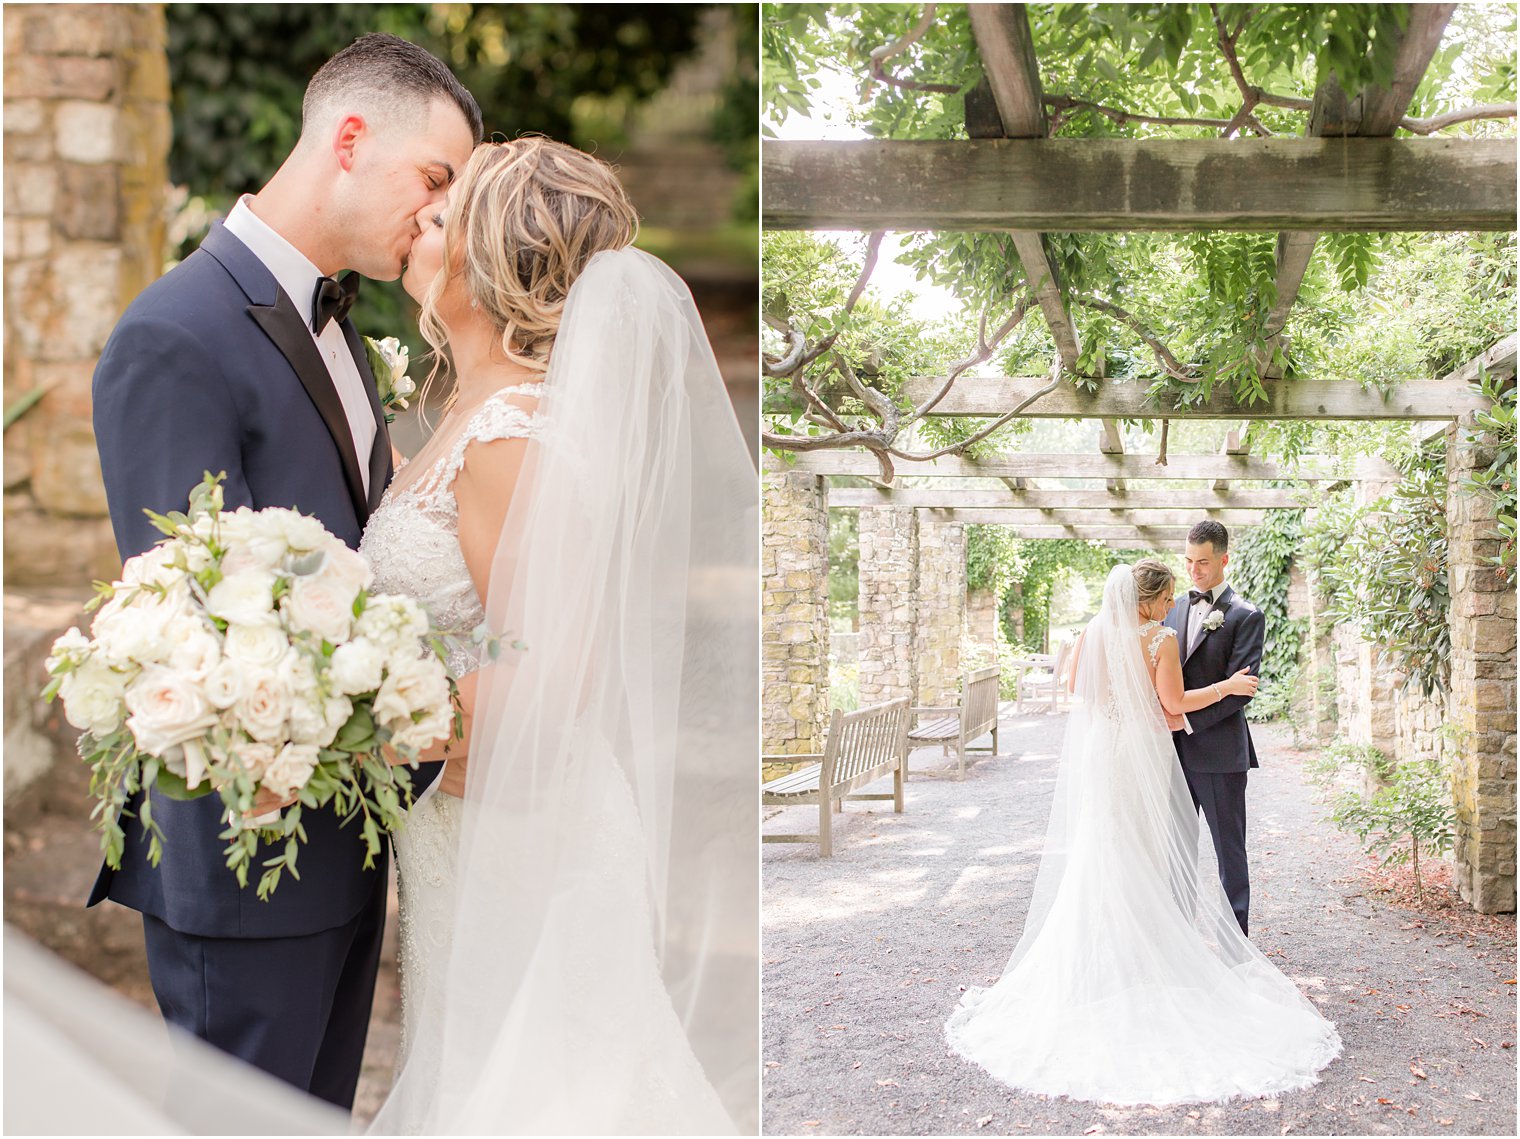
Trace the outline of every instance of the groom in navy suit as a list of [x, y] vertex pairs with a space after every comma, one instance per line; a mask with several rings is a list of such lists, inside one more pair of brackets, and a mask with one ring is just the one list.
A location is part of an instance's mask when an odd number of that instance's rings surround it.
[[[225, 506], [290, 507], [312, 515], [353, 548], [390, 479], [392, 451], [361, 339], [347, 316], [361, 274], [381, 281], [398, 278], [425, 210], [437, 207], [483, 133], [475, 99], [435, 56], [391, 35], [367, 35], [327, 62], [310, 81], [303, 101], [301, 138], [278, 172], [257, 195], [245, 196], [187, 259], [137, 297], [111, 335], [93, 377], [94, 424], [115, 536], [124, 560], [159, 540], [143, 512], [181, 510], [204, 472], [225, 472]], [[103, 867], [87, 904], [109, 898], [143, 913], [150, 979], [166, 1020], [326, 1101], [351, 1108], [364, 1048], [385, 920], [388, 858], [366, 872], [358, 826], [342, 827], [335, 811], [307, 812], [299, 881], [286, 875], [268, 902], [256, 898], [257, 867], [243, 890], [226, 867], [219, 796], [178, 803], [153, 793], [152, 815], [164, 832], [164, 856], [156, 869], [147, 862], [139, 799], [129, 804], [121, 869]], [[419, 774], [419, 786], [436, 776], [436, 763]]]
[[[1174, 731], [1173, 738], [1195, 807], [1202, 811], [1213, 840], [1222, 886], [1243, 933], [1247, 933], [1250, 891], [1246, 850], [1246, 787], [1249, 769], [1259, 766], [1244, 711], [1249, 696], [1230, 696], [1204, 709], [1186, 714], [1191, 732]], [[1259, 678], [1266, 620], [1262, 611], [1224, 583], [1229, 559], [1227, 529], [1217, 521], [1205, 520], [1191, 527], [1184, 557], [1194, 589], [1178, 596], [1165, 622], [1177, 634], [1185, 691], [1224, 681], [1246, 666]]]

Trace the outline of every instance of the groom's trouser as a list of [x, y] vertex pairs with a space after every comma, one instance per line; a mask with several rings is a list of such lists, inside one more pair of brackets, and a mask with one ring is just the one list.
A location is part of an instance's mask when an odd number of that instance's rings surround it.
[[1196, 808], [1202, 811], [1212, 838], [1222, 887], [1242, 931], [1248, 935], [1248, 917], [1250, 893], [1246, 847], [1246, 791], [1248, 772], [1205, 773], [1193, 771], [1184, 766], [1183, 770]]
[[356, 918], [339, 927], [304, 936], [254, 939], [204, 937], [177, 932], [155, 917], [144, 915], [150, 978], [165, 1020], [302, 1090], [345, 1109], [351, 1109], [360, 1072], [384, 930], [386, 894], [382, 891]]

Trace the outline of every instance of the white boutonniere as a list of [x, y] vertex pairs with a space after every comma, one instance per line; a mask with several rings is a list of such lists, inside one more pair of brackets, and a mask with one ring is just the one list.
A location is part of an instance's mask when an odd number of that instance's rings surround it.
[[1214, 610], [1207, 614], [1202, 623], [1202, 627], [1205, 632], [1211, 632], [1217, 630], [1223, 625], [1225, 618], [1224, 612], [1218, 610]]
[[409, 405], [408, 399], [416, 392], [416, 383], [406, 375], [409, 364], [409, 350], [395, 336], [378, 340], [365, 336], [364, 340], [369, 364], [376, 381], [378, 396], [387, 424], [394, 422], [396, 409], [406, 409]]

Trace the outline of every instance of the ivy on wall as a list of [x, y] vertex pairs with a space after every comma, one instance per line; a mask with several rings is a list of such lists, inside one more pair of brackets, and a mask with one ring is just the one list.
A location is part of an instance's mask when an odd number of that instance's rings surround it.
[[1234, 544], [1231, 560], [1235, 589], [1259, 607], [1266, 618], [1266, 640], [1261, 669], [1262, 693], [1247, 705], [1247, 718], [1258, 721], [1275, 718], [1288, 708], [1298, 680], [1300, 652], [1306, 621], [1288, 617], [1288, 594], [1291, 568], [1302, 537], [1303, 510], [1270, 511], [1265, 521], [1242, 532]]

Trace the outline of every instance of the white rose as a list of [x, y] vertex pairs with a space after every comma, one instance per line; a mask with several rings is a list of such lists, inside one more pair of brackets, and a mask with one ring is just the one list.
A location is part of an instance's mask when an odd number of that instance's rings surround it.
[[353, 605], [357, 591], [340, 580], [317, 577], [298, 577], [292, 580], [291, 589], [282, 602], [289, 627], [293, 632], [307, 632], [322, 640], [337, 644], [349, 638], [353, 623]]
[[222, 572], [228, 577], [251, 570], [271, 571], [279, 566], [289, 550], [282, 529], [270, 526], [263, 518], [262, 514], [241, 506], [236, 511], [220, 516], [220, 541], [227, 549], [221, 564]]
[[320, 521], [291, 509], [273, 508], [262, 512], [271, 533], [278, 533], [291, 551], [298, 553], [305, 553], [321, 548], [331, 536]]
[[168, 628], [165, 635], [171, 646], [168, 658], [170, 666], [188, 674], [194, 674], [203, 678], [221, 659], [221, 640], [197, 617], [187, 615], [176, 619]]
[[325, 556], [321, 565], [313, 576], [338, 582], [349, 588], [351, 596], [369, 587], [373, 579], [371, 567], [365, 558], [336, 539], [331, 539], [324, 549]]
[[123, 700], [128, 680], [128, 676], [110, 668], [103, 663], [92, 659], [84, 662], [62, 679], [59, 691], [63, 700], [66, 720], [76, 728], [101, 738], [115, 731], [122, 725]]
[[231, 623], [224, 634], [223, 656], [233, 659], [245, 668], [272, 668], [284, 661], [290, 650], [288, 639], [278, 626], [271, 624], [248, 625]]
[[206, 608], [209, 613], [230, 623], [250, 625], [273, 623], [276, 619], [273, 614], [273, 591], [276, 581], [275, 575], [267, 570], [247, 569], [229, 575], [212, 587], [207, 597]]
[[420, 751], [436, 741], [447, 738], [452, 730], [452, 711], [446, 707], [441, 710], [429, 710], [414, 722], [410, 721], [393, 728], [392, 742], [395, 747], [409, 747]]
[[274, 760], [266, 769], [262, 777], [263, 786], [276, 795], [288, 796], [305, 786], [315, 769], [318, 759], [318, 748], [310, 745], [292, 743], [284, 746]]
[[250, 669], [244, 677], [243, 693], [234, 707], [237, 720], [247, 734], [257, 740], [274, 743], [282, 742], [286, 736], [286, 723], [292, 703], [289, 685], [283, 677], [270, 669]]
[[54, 641], [50, 654], [45, 663], [46, 670], [52, 675], [61, 666], [77, 666], [87, 659], [93, 650], [92, 642], [76, 626], [72, 626]]
[[[396, 733], [414, 736], [421, 731], [420, 724], [413, 724], [413, 713], [421, 713], [432, 728], [440, 717], [445, 721], [452, 715], [447, 679], [441, 664], [434, 658], [418, 658], [412, 660], [396, 661], [378, 691], [373, 704], [373, 713], [376, 719]], [[427, 736], [428, 740], [440, 737], [444, 732], [438, 730]]]
[[224, 657], [210, 668], [202, 682], [202, 687], [210, 704], [221, 711], [234, 705], [242, 697], [244, 668], [237, 660]]
[[157, 606], [134, 604], [118, 608], [97, 618], [92, 628], [97, 643], [99, 655], [109, 664], [120, 666], [163, 662], [172, 647], [165, 635], [166, 625], [163, 614]]
[[186, 740], [195, 739], [217, 723], [217, 718], [200, 687], [189, 678], [171, 669], [150, 664], [126, 688], [124, 696], [126, 707], [131, 714], [127, 722], [140, 750], [159, 757], [169, 748]]
[[172, 567], [172, 563], [185, 547], [183, 542], [177, 539], [164, 542], [128, 559], [123, 565], [121, 581], [128, 585], [147, 585], [168, 586], [181, 579], [181, 571]]
[[231, 748], [231, 761], [243, 768], [256, 784], [262, 780], [266, 771], [275, 760], [278, 752], [275, 746], [257, 741], [240, 741]]
[[370, 640], [360, 639], [338, 646], [330, 659], [328, 670], [329, 682], [336, 691], [344, 695], [351, 696], [374, 691], [380, 686], [385, 659], [383, 654]]
[[352, 714], [352, 703], [344, 696], [321, 697], [313, 693], [310, 697], [298, 696], [293, 702], [290, 718], [291, 737], [294, 742], [322, 747], [330, 745], [339, 730]]

